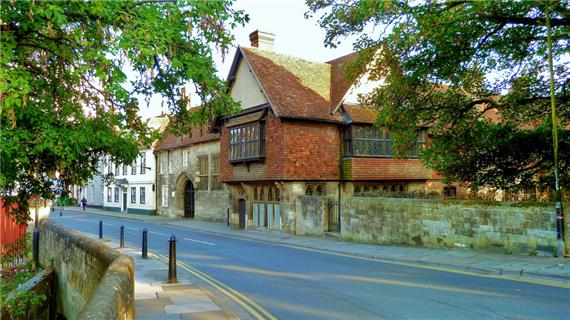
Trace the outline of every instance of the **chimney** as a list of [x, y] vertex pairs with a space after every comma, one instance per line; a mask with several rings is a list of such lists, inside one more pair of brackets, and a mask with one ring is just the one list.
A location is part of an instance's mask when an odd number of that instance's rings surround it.
[[275, 34], [274, 34], [267, 32], [261, 31], [258, 29], [253, 32], [249, 35], [251, 46], [254, 47], [261, 49], [268, 50], [273, 50], [274, 42], [275, 38]]

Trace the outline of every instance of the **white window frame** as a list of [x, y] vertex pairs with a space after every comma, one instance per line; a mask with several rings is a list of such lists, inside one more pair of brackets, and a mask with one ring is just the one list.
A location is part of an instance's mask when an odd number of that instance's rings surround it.
[[136, 204], [136, 187], [131, 187], [131, 203]]
[[162, 195], [161, 201], [161, 206], [164, 207], [168, 207], [168, 185], [162, 185], [162, 192], [161, 197]]
[[139, 194], [139, 203], [142, 204], [146, 204], [146, 188], [144, 187], [140, 187]]
[[168, 152], [168, 172], [169, 174], [173, 173], [171, 152], [169, 150]]
[[183, 157], [182, 156], [183, 160], [183, 166], [187, 167], [188, 165], [188, 152], [189, 154], [188, 150], [183, 150], [183, 155], [182, 153]]
[[163, 157], [164, 159], [163, 154], [165, 153], [160, 153], [159, 156], [159, 173], [162, 174], [163, 174]]

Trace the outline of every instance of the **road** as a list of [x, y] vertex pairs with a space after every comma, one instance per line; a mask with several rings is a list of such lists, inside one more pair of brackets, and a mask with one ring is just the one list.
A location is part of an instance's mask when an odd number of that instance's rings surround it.
[[98, 220], [104, 220], [104, 237], [117, 239], [120, 225], [124, 225], [127, 245], [140, 247], [141, 229], [148, 228], [149, 251], [167, 253], [168, 239], [172, 233], [177, 237], [177, 258], [193, 268], [226, 285], [255, 302], [266, 313], [265, 317], [283, 319], [570, 319], [570, 290], [565, 288], [500, 279], [467, 275], [350, 257], [215, 234], [148, 222], [84, 214], [80, 212], [66, 211], [65, 216], [52, 218], [64, 226], [84, 232], [98, 234]]

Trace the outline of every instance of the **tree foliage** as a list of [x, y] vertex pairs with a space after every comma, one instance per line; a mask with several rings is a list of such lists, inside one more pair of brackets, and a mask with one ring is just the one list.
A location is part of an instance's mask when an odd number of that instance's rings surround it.
[[319, 14], [319, 24], [326, 30], [325, 44], [332, 47], [338, 45], [346, 36], [359, 36], [354, 48], [362, 51], [357, 70], [369, 72], [372, 79], [384, 79], [386, 84], [375, 89], [371, 94], [361, 97], [361, 102], [379, 109], [378, 125], [389, 128], [397, 143], [396, 148], [402, 155], [413, 142], [414, 130], [418, 124], [428, 126], [432, 142], [421, 155], [426, 164], [444, 174], [448, 180], [469, 183], [474, 186], [488, 186], [508, 189], [535, 185], [552, 186], [553, 159], [547, 50], [545, 17], [549, 5], [552, 29], [556, 102], [560, 125], [559, 140], [560, 171], [567, 186], [570, 167], [570, 5], [568, 1], [362, 1], [308, 0], [309, 11], [307, 15]]
[[247, 15], [232, 8], [229, 0], [213, 1], [125, 0], [21, 1], [3, 1], [0, 7], [1, 48], [0, 93], [1, 110], [0, 155], [1, 164], [0, 185], [2, 196], [19, 205], [15, 216], [20, 223], [27, 222], [30, 194], [53, 199], [53, 180], [57, 173], [64, 186], [84, 183], [96, 170], [97, 161], [104, 155], [110, 155], [115, 163], [131, 163], [138, 154], [138, 146], [148, 144], [156, 137], [146, 127], [137, 114], [139, 106], [138, 97], [149, 97], [154, 94], [162, 94], [171, 111], [182, 122], [190, 122], [199, 118], [187, 112], [184, 100], [178, 99], [177, 87], [189, 82], [194, 84], [203, 104], [209, 107], [206, 116], [236, 108], [216, 73], [212, 57], [213, 50], [227, 51], [233, 40], [230, 31], [248, 20]]

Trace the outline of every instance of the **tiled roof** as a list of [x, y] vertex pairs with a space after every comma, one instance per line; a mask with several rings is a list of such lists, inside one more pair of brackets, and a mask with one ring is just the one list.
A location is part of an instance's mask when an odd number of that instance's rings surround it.
[[331, 111], [333, 111], [338, 105], [355, 80], [351, 78], [349, 74], [347, 74], [347, 65], [355, 61], [358, 56], [358, 52], [354, 52], [349, 54], [327, 62], [327, 63], [331, 65], [331, 85], [330, 83], [331, 91]]
[[374, 124], [379, 113], [378, 111], [372, 108], [364, 106], [353, 104], [344, 104], [343, 107], [350, 117], [353, 123], [367, 123]]
[[192, 128], [191, 132], [182, 136], [176, 136], [171, 133], [168, 129], [164, 132], [164, 138], [159, 141], [155, 148], [155, 151], [160, 151], [171, 150], [196, 144], [204, 142], [218, 140], [219, 138], [219, 134], [209, 132], [208, 126], [204, 125], [202, 128], [198, 127]]
[[341, 114], [330, 115], [330, 87], [331, 83], [330, 72], [331, 65], [324, 63], [316, 63], [293, 57], [255, 48], [242, 48], [241, 50], [267, 95], [278, 116], [285, 117], [294, 117], [325, 120], [327, 121], [342, 122]]

